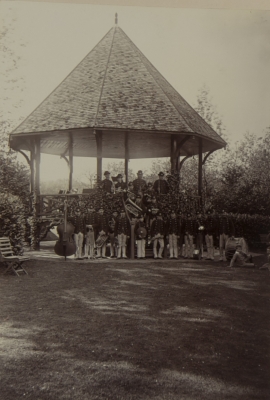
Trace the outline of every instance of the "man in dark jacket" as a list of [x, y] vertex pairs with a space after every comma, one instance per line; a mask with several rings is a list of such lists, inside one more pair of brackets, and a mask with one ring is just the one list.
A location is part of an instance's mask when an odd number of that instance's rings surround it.
[[76, 252], [74, 256], [77, 259], [83, 259], [82, 256], [82, 250], [84, 238], [85, 226], [84, 216], [81, 213], [80, 209], [78, 207], [75, 211], [75, 215], [73, 216], [68, 216], [67, 221], [71, 223], [74, 227], [74, 239], [76, 246]]
[[141, 213], [138, 217], [138, 220], [136, 224], [134, 229], [136, 242], [137, 242], [137, 259], [144, 259], [145, 257], [145, 249], [147, 233], [147, 227], [145, 221], [144, 223], [144, 218], [142, 214]]
[[113, 191], [113, 183], [111, 179], [110, 178], [110, 173], [109, 171], [105, 171], [104, 173], [105, 179], [102, 180], [101, 184], [101, 188], [107, 193], [112, 193]]
[[145, 191], [147, 187], [146, 182], [143, 178], [143, 173], [140, 169], [137, 174], [137, 176], [138, 178], [133, 181], [134, 191], [136, 193]]
[[104, 215], [104, 211], [103, 207], [100, 207], [97, 216], [97, 232], [100, 238], [102, 237], [106, 239], [102, 245], [101, 247], [97, 247], [97, 258], [106, 258], [106, 244], [108, 232], [108, 220], [106, 216]]
[[205, 239], [207, 250], [207, 254], [206, 259], [209, 260], [214, 260], [214, 237], [216, 236], [217, 232], [217, 221], [215, 217], [214, 218], [212, 209], [208, 209], [207, 212], [207, 216], [205, 222]]
[[229, 237], [234, 237], [235, 235], [235, 230], [233, 222], [231, 218], [224, 209], [219, 217], [218, 224], [219, 243], [220, 257], [220, 261], [226, 261], [225, 252], [224, 254], [226, 243]]
[[167, 194], [169, 192], [169, 188], [168, 184], [166, 180], [164, 180], [164, 173], [162, 172], [158, 173], [159, 179], [154, 182], [154, 184], [153, 188], [157, 194]]
[[196, 231], [196, 222], [194, 218], [192, 217], [191, 213], [187, 213], [187, 217], [185, 221], [185, 225], [184, 230], [185, 233], [184, 238], [185, 245], [184, 258], [193, 258], [194, 242], [194, 238]]
[[130, 236], [130, 224], [124, 209], [121, 209], [120, 216], [116, 219], [115, 230], [115, 235], [117, 235], [118, 243], [118, 248], [117, 259], [120, 259], [122, 253], [122, 257], [126, 259], [127, 258], [126, 253], [127, 240]]
[[180, 230], [179, 221], [176, 215], [175, 210], [171, 210], [170, 215], [167, 221], [166, 231], [166, 235], [169, 239], [169, 243], [170, 259], [174, 259], [172, 258], [178, 259], [178, 240], [180, 236]]
[[[153, 249], [154, 257], [156, 260], [158, 258], [163, 259], [162, 254], [164, 247], [165, 225], [164, 221], [162, 217], [162, 213], [158, 212], [157, 216], [158, 217], [153, 220], [150, 231], [151, 235], [151, 239], [153, 242]], [[157, 245], [159, 242], [159, 251], [157, 254]]]

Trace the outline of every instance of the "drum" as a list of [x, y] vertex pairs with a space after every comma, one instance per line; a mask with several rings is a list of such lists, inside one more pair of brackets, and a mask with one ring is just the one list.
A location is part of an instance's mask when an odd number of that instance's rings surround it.
[[226, 243], [225, 248], [225, 256], [228, 262], [229, 261], [233, 258], [233, 256], [236, 250], [236, 246], [239, 245], [241, 245], [241, 249], [244, 253], [248, 254], [248, 246], [244, 238], [242, 237], [240, 238], [229, 238]]
[[193, 259], [195, 259], [200, 260], [201, 258], [201, 251], [198, 249], [194, 249], [193, 254]]
[[147, 232], [145, 228], [143, 227], [141, 227], [137, 229], [136, 234], [138, 237], [139, 235], [141, 239], [145, 239], [147, 234]]

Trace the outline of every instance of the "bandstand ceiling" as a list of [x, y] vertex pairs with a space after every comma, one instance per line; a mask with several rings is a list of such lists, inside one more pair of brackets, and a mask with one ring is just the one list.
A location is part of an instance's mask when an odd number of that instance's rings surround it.
[[73, 156], [97, 157], [97, 150], [95, 133], [102, 130], [102, 157], [111, 158], [125, 158], [126, 144], [125, 137], [128, 133], [128, 159], [158, 157], [167, 157], [171, 155], [171, 136], [177, 139], [178, 146], [188, 134], [189, 137], [181, 147], [180, 155], [198, 155], [198, 138], [202, 138], [203, 152], [216, 150], [225, 146], [226, 142], [207, 124], [154, 67], [120, 28], [115, 25], [81, 62], [59, 85], [10, 135], [10, 146], [16, 150], [30, 150], [32, 141], [38, 136], [41, 140], [40, 147], [42, 153], [61, 155], [67, 152], [70, 138], [73, 138]]

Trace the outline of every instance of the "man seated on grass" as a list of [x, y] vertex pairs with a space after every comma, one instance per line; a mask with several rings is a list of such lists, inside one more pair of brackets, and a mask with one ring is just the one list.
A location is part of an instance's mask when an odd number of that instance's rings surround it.
[[242, 251], [242, 246], [237, 244], [235, 253], [230, 263], [229, 267], [237, 266], [242, 267], [256, 267], [256, 264], [249, 262], [252, 261], [252, 256], [247, 254]]

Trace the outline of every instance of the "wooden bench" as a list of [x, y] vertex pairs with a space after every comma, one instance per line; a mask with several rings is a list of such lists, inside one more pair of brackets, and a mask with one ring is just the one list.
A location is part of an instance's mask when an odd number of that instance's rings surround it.
[[8, 237], [3, 237], [1, 238], [0, 239], [0, 262], [7, 266], [6, 267], [4, 274], [8, 272], [14, 272], [18, 277], [20, 272], [21, 272], [25, 274], [28, 274], [26, 270], [24, 269], [22, 265], [24, 262], [29, 260], [29, 258], [24, 256], [20, 256], [14, 255], [11, 246], [10, 241]]

